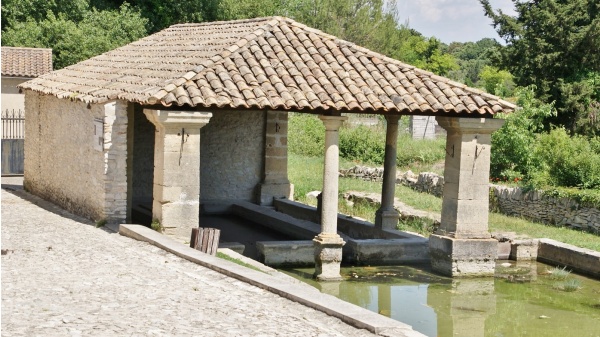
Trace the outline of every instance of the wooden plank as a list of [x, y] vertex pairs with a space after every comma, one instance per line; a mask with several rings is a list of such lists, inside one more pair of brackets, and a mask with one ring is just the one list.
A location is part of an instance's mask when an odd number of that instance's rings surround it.
[[198, 242], [199, 228], [192, 228], [190, 243], [190, 247], [196, 249], [197, 249], [198, 245]]

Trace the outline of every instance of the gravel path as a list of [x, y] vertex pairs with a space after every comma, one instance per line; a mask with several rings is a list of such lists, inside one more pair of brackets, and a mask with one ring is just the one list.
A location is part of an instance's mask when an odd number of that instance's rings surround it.
[[74, 216], [47, 202], [21, 191], [13, 192], [2, 190], [1, 262], [2, 276], [2, 303], [1, 324], [2, 336], [266, 336], [375, 336], [366, 330], [357, 329], [323, 313], [184, 260], [148, 244], [130, 239], [94, 226], [91, 222]]

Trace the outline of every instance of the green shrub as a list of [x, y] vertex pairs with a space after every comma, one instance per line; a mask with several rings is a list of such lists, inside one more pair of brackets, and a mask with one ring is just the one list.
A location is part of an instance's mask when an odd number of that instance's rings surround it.
[[384, 161], [385, 149], [385, 132], [374, 128], [362, 125], [354, 127], [342, 127], [339, 134], [340, 138], [339, 143], [340, 156], [346, 159], [351, 160], [378, 165], [382, 165]]
[[565, 130], [561, 128], [557, 128], [548, 133], [539, 135], [533, 152], [535, 158], [539, 165], [532, 173], [532, 182], [538, 186], [553, 186], [576, 187], [588, 189], [600, 188], [600, 154], [594, 151], [588, 139], [582, 136], [569, 136]]
[[497, 131], [492, 134], [492, 143], [491, 166], [490, 174], [492, 178], [498, 178], [502, 180], [512, 180], [519, 178], [527, 177], [530, 171], [539, 166], [533, 154], [536, 138], [536, 133], [542, 131], [543, 127], [543, 121], [546, 117], [556, 114], [552, 104], [543, 104], [534, 97], [534, 87], [528, 87], [526, 88], [519, 88], [516, 93], [518, 98], [517, 103], [521, 108], [510, 114], [498, 114], [498, 117], [505, 119], [504, 125]]
[[325, 127], [321, 120], [315, 115], [296, 113], [290, 113], [288, 123], [288, 148], [291, 153], [308, 156], [323, 156], [324, 147]]
[[397, 164], [399, 166], [406, 166], [413, 163], [432, 164], [444, 159], [445, 157], [445, 138], [415, 140], [408, 134], [403, 134], [398, 137]]

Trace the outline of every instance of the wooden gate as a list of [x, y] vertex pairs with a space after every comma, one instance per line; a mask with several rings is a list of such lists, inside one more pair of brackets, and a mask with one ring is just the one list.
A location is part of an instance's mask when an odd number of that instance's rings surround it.
[[2, 111], [1, 120], [2, 124], [1, 155], [1, 175], [19, 175], [23, 174], [24, 170], [23, 166], [24, 160], [24, 111], [20, 110], [7, 110]]

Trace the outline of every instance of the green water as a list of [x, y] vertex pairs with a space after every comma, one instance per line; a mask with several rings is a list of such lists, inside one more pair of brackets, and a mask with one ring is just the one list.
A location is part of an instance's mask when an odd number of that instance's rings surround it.
[[[554, 337], [559, 336], [600, 337], [600, 282], [570, 273], [565, 280], [556, 280], [557, 274], [547, 273], [554, 268], [538, 263], [516, 263], [512, 260], [510, 266], [498, 264], [496, 278], [455, 280], [435, 275], [426, 269], [402, 266], [341, 268], [344, 281], [319, 283], [312, 280], [313, 269], [290, 269], [285, 272], [314, 286], [326, 293], [413, 326], [415, 330], [432, 337], [469, 336], [507, 337], [518, 336]], [[563, 290], [565, 283], [573, 283], [579, 286], [577, 290], [570, 292]]]

